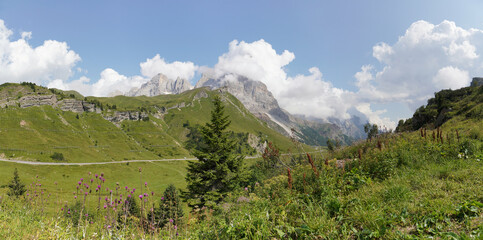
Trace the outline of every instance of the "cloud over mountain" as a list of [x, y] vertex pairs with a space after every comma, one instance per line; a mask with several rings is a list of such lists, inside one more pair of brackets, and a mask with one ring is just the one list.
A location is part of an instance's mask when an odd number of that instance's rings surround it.
[[347, 110], [352, 102], [352, 97], [350, 93], [341, 89], [336, 88], [329, 82], [323, 80], [322, 74], [318, 68], [314, 67], [309, 69], [309, 75], [297, 75], [294, 77], [289, 77], [284, 67], [294, 60], [296, 56], [292, 52], [285, 50], [279, 55], [268, 42], [262, 39], [251, 43], [235, 40], [230, 43], [228, 51], [219, 57], [218, 63], [214, 67], [214, 72], [216, 77], [231, 74], [241, 75], [253, 80], [263, 82], [272, 93], [278, 101], [281, 107], [295, 114], [304, 114], [310, 116], [322, 118], [334, 117], [341, 118], [348, 118]]
[[404, 104], [413, 110], [422, 105], [435, 91], [448, 88], [455, 89], [469, 85], [472, 76], [483, 75], [483, 62], [481, 58], [481, 50], [483, 46], [483, 31], [478, 29], [466, 29], [459, 27], [453, 22], [446, 20], [436, 25], [425, 21], [414, 22], [394, 44], [382, 42], [373, 46], [372, 55], [377, 62], [373, 64], [365, 64], [354, 76], [355, 91], [350, 91], [335, 87], [328, 79], [324, 79], [323, 74], [318, 67], [311, 67], [306, 74], [288, 75], [286, 68], [295, 58], [295, 54], [287, 50], [277, 53], [271, 44], [262, 39], [250, 43], [234, 40], [229, 43], [227, 52], [218, 57], [218, 62], [212, 67], [201, 67], [190, 61], [182, 62], [178, 61], [168, 62], [158, 54], [140, 63], [140, 75], [127, 76], [111, 68], [104, 69], [95, 81], [83, 76], [73, 79], [74, 70], [81, 57], [65, 43], [52, 40], [45, 41], [39, 46], [31, 46], [28, 41], [32, 37], [32, 32], [22, 32], [19, 39], [12, 41], [13, 31], [6, 27], [4, 21], [0, 19], [0, 83], [27, 81], [62, 89], [74, 89], [85, 95], [106, 96], [115, 91], [126, 92], [135, 87], [139, 87], [153, 76], [161, 73], [172, 79], [181, 78], [192, 80], [197, 72], [209, 72], [230, 81], [230, 74], [241, 75], [253, 80], [263, 82], [279, 102], [280, 106], [294, 114], [300, 114], [324, 119], [332, 117], [347, 120], [354, 111], [365, 115], [371, 122], [394, 128], [397, 119], [388, 119], [387, 114], [396, 110], [375, 109], [374, 104]]
[[158, 53], [152, 59], [148, 59], [144, 62], [140, 63], [141, 72], [144, 77], [150, 78], [158, 74], [158, 73], [162, 73], [170, 79], [175, 79], [179, 77], [186, 80], [190, 81], [194, 76], [198, 68], [194, 63], [189, 61], [185, 62], [175, 61], [171, 63], [167, 63], [163, 58], [162, 59]]

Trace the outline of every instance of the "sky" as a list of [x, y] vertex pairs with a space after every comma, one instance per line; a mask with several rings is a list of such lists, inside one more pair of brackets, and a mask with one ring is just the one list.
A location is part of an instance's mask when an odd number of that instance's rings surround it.
[[219, 75], [239, 74], [264, 83], [277, 99], [281, 107], [292, 113], [325, 119], [331, 117], [346, 119], [354, 114], [364, 116], [372, 123], [394, 128], [398, 120], [411, 117], [412, 113], [437, 91], [444, 89], [456, 89], [469, 85], [472, 77], [483, 76], [483, 61], [481, 56], [483, 47], [483, 1], [473, 1], [294, 1], [277, 0], [237, 1], [92, 1], [0, 0], [0, 83], [28, 81], [50, 87], [76, 90], [85, 95], [107, 96], [115, 92], [126, 92], [133, 87], [138, 87], [159, 72], [173, 78], [180, 77], [188, 79], [194, 85], [204, 72], [209, 71]]

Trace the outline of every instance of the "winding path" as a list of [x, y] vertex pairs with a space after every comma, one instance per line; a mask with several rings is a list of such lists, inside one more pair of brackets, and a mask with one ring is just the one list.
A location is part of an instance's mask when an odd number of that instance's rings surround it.
[[[20, 160], [8, 159], [4, 159], [0, 158], [0, 162], [5, 162], [22, 164], [33, 165], [38, 165], [61, 166], [75, 166], [96, 165], [115, 164], [126, 163], [149, 162], [161, 162], [176, 161], [180, 161], [197, 160], [197, 158], [186, 158], [164, 159], [142, 160], [123, 160], [119, 161], [101, 162], [81, 162], [77, 163], [55, 162], [40, 162]], [[245, 159], [250, 159], [259, 158], [262, 156], [257, 155], [255, 156], [246, 156]], [[280, 154], [284, 156], [287, 155], [292, 155], [294, 154], [284, 153], [286, 154]], [[307, 152], [310, 153], [314, 153], [319, 152], [321, 151], [317, 151], [313, 152]]]

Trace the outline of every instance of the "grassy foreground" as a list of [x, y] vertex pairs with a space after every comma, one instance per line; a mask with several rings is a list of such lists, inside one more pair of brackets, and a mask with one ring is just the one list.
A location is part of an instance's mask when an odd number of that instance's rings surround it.
[[[189, 213], [186, 211], [181, 223], [176, 226], [169, 224], [160, 229], [146, 229], [142, 224], [142, 217], [133, 217], [129, 224], [112, 228], [103, 219], [110, 210], [91, 211], [92, 217], [76, 226], [72, 220], [61, 213], [46, 214], [39, 210], [39, 206], [22, 199], [17, 200], [3, 195], [0, 205], [0, 237], [13, 239], [36, 238], [69, 238], [170, 239], [174, 238], [187, 239], [482, 239], [483, 235], [483, 162], [482, 123], [478, 121], [454, 119], [443, 126], [443, 141], [432, 137], [432, 130], [424, 137], [418, 132], [382, 135], [370, 142], [363, 142], [323, 156], [315, 155], [309, 159], [305, 156], [279, 156], [274, 150], [263, 160], [256, 162], [251, 170], [252, 176], [251, 184], [230, 194], [214, 209], [199, 209]], [[86, 173], [103, 171], [110, 184], [110, 188], [115, 187], [114, 181], [119, 181], [121, 186], [128, 184], [136, 188], [145, 181], [139, 181], [139, 167], [143, 168], [142, 176], [157, 193], [148, 199], [148, 205], [159, 201], [159, 193], [169, 178], [181, 180], [183, 162], [169, 162], [166, 171], [167, 177], [159, 176], [159, 172], [151, 163], [124, 165], [118, 165], [113, 169], [85, 168], [76, 168], [78, 173], [72, 175], [64, 187], [75, 191], [76, 180], [83, 175], [86, 182]], [[20, 177], [31, 182], [37, 173], [40, 179], [50, 175], [62, 178], [61, 170], [54, 171], [48, 167], [38, 172], [43, 167], [33, 167]], [[89, 206], [95, 209], [95, 196]], [[177, 186], [184, 187], [182, 180], [177, 182]], [[2, 179], [11, 178], [7, 174], [3, 174]], [[122, 179], [131, 179], [126, 184]], [[175, 174], [173, 168], [181, 171]], [[7, 168], [14, 169], [13, 163]], [[342, 161], [346, 166], [340, 168]], [[50, 189], [56, 186], [45, 186]]]

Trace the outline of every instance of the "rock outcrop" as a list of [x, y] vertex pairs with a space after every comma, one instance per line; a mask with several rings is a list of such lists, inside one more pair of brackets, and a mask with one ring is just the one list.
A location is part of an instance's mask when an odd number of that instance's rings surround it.
[[[271, 92], [267, 88], [265, 84], [261, 82], [252, 80], [246, 77], [234, 74], [229, 74], [217, 78], [209, 75], [203, 75], [194, 88], [205, 87], [209, 87], [213, 89], [219, 89], [222, 91], [227, 91], [241, 101], [248, 110], [257, 117], [267, 123], [270, 127], [287, 136], [298, 138], [304, 142], [309, 139], [313, 138], [313, 136], [305, 136], [303, 132], [322, 133], [319, 129], [326, 129], [322, 132], [326, 138], [338, 139], [345, 143], [350, 143], [343, 140], [350, 138], [344, 135], [354, 134], [354, 137], [359, 137], [359, 129], [348, 121], [328, 122], [330, 121], [311, 121], [305, 118], [295, 117], [285, 110], [281, 108]], [[318, 145], [324, 145], [326, 141], [314, 143]]]
[[146, 119], [148, 116], [148, 114], [143, 112], [133, 111], [117, 111], [110, 115], [104, 115], [103, 118], [111, 122], [115, 123], [119, 123], [125, 120], [131, 120], [135, 121], [142, 120]]
[[279, 107], [278, 103], [271, 92], [267, 88], [265, 84], [261, 82], [252, 80], [240, 75], [231, 74], [217, 78], [207, 75], [203, 75], [194, 88], [205, 87], [209, 87], [212, 89], [221, 89], [222, 91], [226, 91], [235, 96], [252, 114], [268, 123], [285, 135], [291, 136], [291, 128], [296, 127], [294, 123], [293, 118], [289, 113]]
[[56, 95], [28, 95], [23, 97], [22, 97], [18, 100], [18, 104], [19, 102], [21, 108], [23, 108], [35, 106], [48, 105], [55, 106], [57, 103], [57, 99]]
[[149, 81], [145, 83], [139, 88], [134, 88], [124, 95], [129, 96], [143, 96], [141, 95], [150, 96], [154, 96], [168, 94], [178, 94], [188, 90], [192, 89], [191, 85], [186, 79], [178, 78], [174, 80], [168, 78], [160, 73], [155, 76]]
[[29, 94], [20, 98], [16, 100], [5, 99], [0, 101], [0, 107], [13, 106], [18, 106], [22, 108], [33, 107], [37, 107], [45, 105], [49, 105], [53, 107], [57, 107], [64, 111], [70, 111], [78, 113], [87, 112], [96, 112], [100, 114], [101, 110], [95, 106], [95, 104], [87, 102], [82, 100], [74, 99], [65, 99], [58, 101], [56, 94], [48, 95]]

